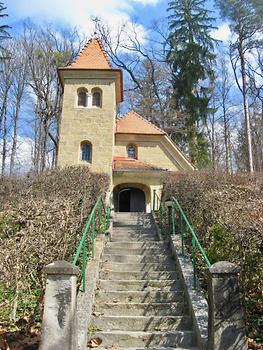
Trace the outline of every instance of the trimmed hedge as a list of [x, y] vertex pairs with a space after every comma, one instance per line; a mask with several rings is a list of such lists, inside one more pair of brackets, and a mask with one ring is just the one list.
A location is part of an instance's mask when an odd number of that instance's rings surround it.
[[85, 167], [70, 167], [62, 169], [56, 169], [38, 176], [21, 179], [0, 179], [0, 284], [0, 320], [2, 327], [9, 329], [13, 325], [14, 330], [30, 321], [40, 321], [45, 280], [42, 271], [44, 266], [55, 260], [64, 260], [71, 261], [80, 239], [85, 221], [98, 196], [105, 195], [109, 185], [108, 176], [101, 174], [93, 174]]
[[228, 175], [223, 173], [194, 172], [190, 174], [176, 173], [167, 174], [163, 179], [164, 193], [165, 199], [175, 195], [195, 228], [199, 239], [212, 263], [224, 260], [238, 264], [241, 268], [240, 280], [247, 327], [248, 336], [261, 344], [263, 340], [263, 222], [263, 174], [252, 176], [245, 174]]

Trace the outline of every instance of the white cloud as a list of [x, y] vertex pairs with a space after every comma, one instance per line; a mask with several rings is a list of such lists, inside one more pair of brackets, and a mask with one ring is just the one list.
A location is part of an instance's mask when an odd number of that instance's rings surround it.
[[136, 2], [141, 4], [144, 5], [155, 5], [160, 1], [158, 0], [131, 0], [132, 2]]
[[[18, 136], [17, 143], [17, 150], [15, 159], [14, 174], [19, 175], [21, 175], [27, 173], [32, 167], [32, 153], [34, 141], [29, 137], [26, 137]], [[9, 172], [10, 161], [11, 149], [12, 145], [10, 140], [7, 143], [7, 149], [6, 170], [7, 175]], [[2, 159], [0, 157], [0, 168], [2, 164]]]
[[224, 41], [222, 42], [227, 42], [231, 40], [232, 36], [232, 34], [229, 25], [226, 23], [225, 23], [221, 25], [215, 30], [214, 31], [213, 30], [211, 34], [214, 39]]
[[124, 23], [128, 24], [132, 21], [130, 16], [134, 11], [136, 3], [147, 6], [152, 6], [157, 4], [161, 0], [97, 0], [93, 1], [89, 0], [25, 0], [8, 0], [8, 12], [11, 20], [21, 20], [29, 17], [36, 21], [57, 22], [68, 25], [77, 27], [89, 36], [92, 32], [94, 27], [91, 18], [100, 17], [109, 24], [115, 30], [120, 24]]

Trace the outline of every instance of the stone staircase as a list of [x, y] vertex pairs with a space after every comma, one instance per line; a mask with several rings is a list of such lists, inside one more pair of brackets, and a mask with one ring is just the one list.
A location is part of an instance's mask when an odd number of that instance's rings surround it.
[[151, 214], [137, 213], [116, 213], [113, 225], [113, 232], [111, 241], [106, 244], [100, 267], [100, 273], [93, 314], [89, 326], [88, 339], [100, 338], [102, 342], [98, 349], [108, 349], [137, 350], [150, 349], [159, 350], [186, 349], [197, 350], [196, 337], [192, 327], [192, 320], [188, 313], [180, 280], [177, 275], [175, 263], [165, 242], [159, 241], [152, 220]]

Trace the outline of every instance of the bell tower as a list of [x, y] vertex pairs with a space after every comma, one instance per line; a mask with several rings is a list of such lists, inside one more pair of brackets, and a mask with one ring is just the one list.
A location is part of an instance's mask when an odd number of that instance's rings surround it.
[[122, 70], [113, 68], [99, 39], [93, 37], [84, 47], [73, 62], [66, 67], [58, 69], [59, 78], [63, 88], [63, 99], [61, 120], [60, 127], [60, 136], [58, 158], [58, 166], [77, 165], [89, 166], [92, 171], [96, 172], [112, 174], [112, 167], [114, 147], [115, 119], [117, 106], [123, 99]]

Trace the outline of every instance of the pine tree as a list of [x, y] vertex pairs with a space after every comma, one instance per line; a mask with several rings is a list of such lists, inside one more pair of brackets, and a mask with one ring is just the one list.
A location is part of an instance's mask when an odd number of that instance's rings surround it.
[[213, 64], [215, 59], [214, 50], [215, 41], [210, 35], [210, 31], [214, 28], [212, 24], [214, 20], [210, 15], [210, 11], [205, 8], [205, 0], [174, 0], [169, 3], [168, 11], [170, 12], [169, 19], [169, 42], [170, 48], [167, 58], [172, 67], [173, 74], [172, 78], [173, 88], [173, 94], [175, 109], [185, 114], [185, 136], [183, 137], [188, 146], [188, 150], [191, 160], [197, 165], [202, 166], [209, 161], [208, 145], [202, 127], [206, 119], [209, 112], [209, 104], [211, 89], [211, 83], [214, 78]]

